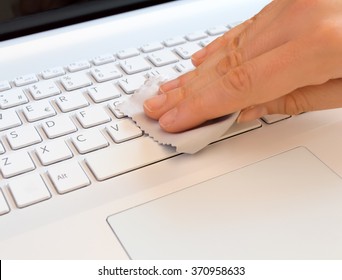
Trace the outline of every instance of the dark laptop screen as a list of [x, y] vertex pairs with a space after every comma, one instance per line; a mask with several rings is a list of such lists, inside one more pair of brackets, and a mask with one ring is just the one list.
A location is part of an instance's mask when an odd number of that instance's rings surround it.
[[7, 39], [49, 29], [63, 26], [105, 16], [162, 3], [170, 1], [164, 0], [0, 0], [0, 40]]

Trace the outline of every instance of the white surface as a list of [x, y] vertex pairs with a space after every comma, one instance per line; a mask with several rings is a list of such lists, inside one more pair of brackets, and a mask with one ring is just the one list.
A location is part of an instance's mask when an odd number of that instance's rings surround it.
[[9, 210], [8, 204], [7, 203], [1, 191], [0, 192], [0, 214], [4, 214], [8, 212]]
[[32, 173], [23, 177], [17, 178], [12, 180], [9, 185], [9, 188], [14, 198], [16, 203], [19, 208], [25, 207], [36, 203], [50, 198], [51, 195], [41, 177], [37, 174]]
[[[342, 213], [337, 210], [341, 208], [342, 179], [327, 167], [305, 148], [299, 147], [232, 172], [223, 175], [109, 217], [108, 222], [132, 259], [342, 259], [342, 225], [338, 221], [342, 219]], [[329, 198], [329, 206], [325, 203]]]

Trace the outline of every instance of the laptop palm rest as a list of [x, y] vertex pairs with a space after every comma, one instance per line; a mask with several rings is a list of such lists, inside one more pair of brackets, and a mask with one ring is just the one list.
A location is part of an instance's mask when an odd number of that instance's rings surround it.
[[342, 259], [342, 179], [304, 147], [299, 147], [264, 160], [144, 204], [108, 217], [108, 222], [131, 259]]

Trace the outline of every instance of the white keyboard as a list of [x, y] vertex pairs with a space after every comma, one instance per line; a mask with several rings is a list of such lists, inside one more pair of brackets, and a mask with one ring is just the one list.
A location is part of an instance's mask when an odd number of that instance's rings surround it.
[[[61, 195], [90, 185], [97, 181], [101, 181], [177, 155], [172, 148], [161, 146], [145, 135], [133, 122], [118, 111], [115, 107], [124, 95], [131, 94], [143, 84], [147, 77], [161, 74], [173, 78], [194, 68], [190, 60], [192, 54], [228, 30], [230, 26], [219, 26], [203, 31], [166, 39], [162, 42], [152, 42], [137, 48], [131, 48], [112, 53], [100, 55], [89, 60], [83, 60], [45, 70], [40, 73], [34, 73], [14, 78], [10, 81], [0, 81], [0, 215], [12, 212], [7, 201], [12, 200], [17, 208], [23, 208], [50, 199], [55, 195]], [[231, 137], [261, 127], [261, 121], [258, 120], [247, 124], [235, 125], [224, 138]], [[288, 116], [280, 116], [265, 120], [265, 122], [275, 122]]]

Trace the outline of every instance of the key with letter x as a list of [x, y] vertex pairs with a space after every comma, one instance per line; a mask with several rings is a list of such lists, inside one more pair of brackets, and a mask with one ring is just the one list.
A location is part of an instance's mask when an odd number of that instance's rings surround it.
[[51, 141], [37, 146], [35, 150], [37, 155], [39, 159], [43, 165], [47, 165], [60, 161], [67, 159], [72, 157], [73, 155], [71, 151], [67, 145], [62, 139], [58, 139], [58, 140]]

